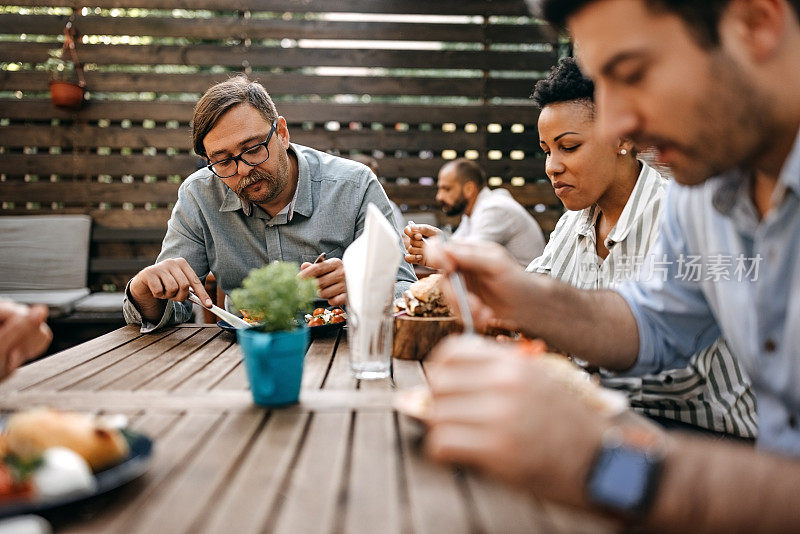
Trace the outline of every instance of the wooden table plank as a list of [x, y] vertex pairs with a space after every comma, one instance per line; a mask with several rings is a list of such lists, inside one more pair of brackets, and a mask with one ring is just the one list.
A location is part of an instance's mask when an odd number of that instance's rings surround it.
[[344, 532], [355, 533], [374, 531], [377, 525], [381, 525], [380, 532], [388, 534], [403, 532], [402, 518], [408, 513], [407, 503], [401, 499], [398, 476], [401, 468], [397, 453], [398, 446], [393, 414], [389, 412], [375, 413], [361, 412], [356, 414], [355, 421], [349, 484], [347, 488], [347, 499], [344, 512]]
[[185, 358], [194, 351], [204, 346], [215, 333], [210, 329], [188, 329], [178, 329], [187, 333], [190, 337], [185, 337], [183, 342], [164, 351], [159, 356], [148, 361], [139, 367], [133, 372], [119, 377], [114, 381], [105, 385], [103, 389], [126, 390], [135, 390], [153, 379]]
[[416, 424], [401, 416], [398, 420], [401, 437], [403, 465], [411, 510], [411, 517], [414, 532], [421, 534], [429, 533], [436, 534], [443, 532], [472, 532], [478, 530], [470, 520], [470, 512], [459, 488], [453, 471], [444, 467], [432, 464], [414, 448], [420, 432]]
[[50, 377], [55, 376], [113, 350], [125, 344], [130, 343], [141, 337], [138, 327], [128, 326], [111, 332], [82, 344], [24, 366], [8, 379], [0, 384], [0, 394], [29, 387]]
[[[174, 391], [209, 391], [235, 368], [242, 362], [242, 354], [239, 345], [235, 343], [231, 343], [228, 347], [221, 352], [216, 358], [207, 365], [199, 370], [190, 377], [176, 387]], [[213, 342], [229, 342], [222, 335]]]
[[209, 509], [207, 522], [201, 527], [199, 532], [210, 534], [225, 532], [240, 534], [246, 534], [262, 532], [270, 511], [279, 494], [282, 482], [286, 480], [308, 420], [309, 416], [275, 411], [270, 415], [266, 425], [259, 435], [257, 440], [227, 485], [222, 489], [215, 506]]
[[410, 360], [403, 360], [394, 358], [393, 361], [393, 376], [395, 384], [398, 389], [402, 389], [423, 386], [427, 386], [427, 382], [425, 374], [423, 370], [421, 362]]
[[329, 390], [341, 389], [350, 390], [356, 389], [358, 382], [352, 375], [350, 370], [349, 353], [349, 347], [345, 334], [340, 339], [336, 353], [334, 357], [323, 386], [324, 389]]
[[212, 387], [212, 390], [217, 391], [247, 391], [249, 394], [249, 384], [246, 374], [245, 367], [243, 361], [240, 361], [231, 371]]
[[295, 466], [292, 470], [283, 493], [284, 498], [277, 503], [266, 529], [294, 534], [331, 532], [338, 509], [338, 503], [348, 449], [351, 413], [314, 413], [310, 425]]
[[163, 352], [166, 348], [179, 344], [183, 338], [184, 332], [190, 333], [192, 331], [176, 329], [169, 329], [158, 334], [138, 337], [132, 341], [103, 354], [74, 366], [56, 375], [32, 385], [28, 389], [40, 391], [49, 391], [67, 389], [77, 382], [100, 372], [124, 360], [133, 354], [148, 347], [154, 350]]
[[541, 502], [540, 505], [543, 511], [543, 517], [548, 521], [549, 526], [546, 531], [555, 532], [567, 532], [575, 534], [600, 534], [620, 532], [620, 525], [616, 524], [610, 520], [599, 516], [575, 509], [565, 507], [561, 505], [549, 502]]
[[219, 337], [220, 329], [206, 329], [202, 332], [206, 335], [209, 331], [215, 336], [207, 342], [204, 338], [198, 339], [197, 343], [192, 343], [192, 337], [186, 343], [189, 354], [180, 358], [171, 366], [165, 369], [151, 380], [141, 384], [138, 389], [145, 391], [164, 391], [174, 389], [190, 378], [197, 372], [201, 370], [232, 345], [229, 339]]
[[207, 506], [213, 505], [213, 498], [218, 489], [228, 481], [230, 471], [250, 442], [252, 437], [265, 417], [265, 411], [254, 409], [248, 412], [226, 415], [223, 420], [216, 423], [213, 430], [195, 454], [187, 455], [187, 468], [177, 476], [172, 477], [162, 485], [156, 495], [147, 501], [136, 518], [126, 525], [125, 531], [129, 533], [141, 532], [145, 533], [158, 532], [192, 532], [196, 530], [197, 525], [191, 526], [194, 519], [199, 519]]
[[466, 477], [467, 486], [472, 498], [483, 531], [488, 532], [543, 534], [555, 531], [551, 524], [544, 519], [542, 509], [537, 500], [518, 491], [513, 490], [505, 485], [484, 477], [478, 477], [469, 473]]
[[172, 480], [188, 468], [188, 461], [205, 442], [204, 437], [220, 418], [220, 413], [189, 414], [181, 416], [175, 422], [167, 427], [167, 433], [163, 436], [159, 436], [155, 444], [153, 459], [149, 469], [142, 479], [125, 488], [121, 495], [102, 513], [67, 529], [66, 533], [79, 532], [113, 533], [129, 532], [128, 525], [138, 520], [149, 503], [159, 498], [161, 486]]
[[192, 349], [196, 350], [202, 343], [202, 338], [207, 334], [205, 330], [179, 329], [169, 337], [170, 347], [164, 347], [162, 343], [154, 344], [131, 354], [126, 358], [70, 385], [68, 389], [73, 390], [87, 390], [91, 391], [101, 389], [128, 389], [123, 385], [128, 381], [124, 378], [139, 377], [141, 368], [148, 367], [165, 367], [164, 358], [171, 358], [171, 354], [175, 352], [184, 353]]
[[320, 389], [327, 375], [337, 343], [337, 337], [314, 340], [305, 356], [302, 384], [302, 389]]

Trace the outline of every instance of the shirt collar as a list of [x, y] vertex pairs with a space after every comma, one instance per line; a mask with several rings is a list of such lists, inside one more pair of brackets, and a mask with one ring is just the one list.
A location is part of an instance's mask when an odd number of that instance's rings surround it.
[[581, 210], [578, 222], [576, 227], [578, 235], [588, 238], [591, 238], [594, 242], [595, 236], [595, 230], [596, 222], [600, 212], [596, 204], [595, 204], [587, 208]]
[[[297, 158], [298, 164], [298, 182], [294, 197], [288, 206], [283, 209], [276, 217], [277, 218], [283, 214], [287, 215], [287, 220], [291, 220], [294, 213], [298, 213], [309, 218], [313, 212], [313, 201], [310, 180], [310, 170], [307, 162], [302, 154], [296, 149], [294, 144], [290, 144], [289, 150], [293, 152]], [[241, 209], [246, 216], [253, 216], [253, 205], [250, 201], [242, 200], [230, 187], [224, 186], [227, 190], [219, 211], [226, 212], [235, 211]]]
[[[742, 168], [735, 168], [719, 176], [717, 189], [713, 192], [712, 203], [715, 209], [724, 215], [730, 215], [733, 208], [739, 203], [752, 204], [749, 187], [753, 177], [752, 172]], [[791, 190], [800, 197], [800, 132], [797, 133], [792, 150], [783, 165], [779, 175], [777, 191], [781, 194], [787, 190]]]
[[633, 189], [617, 222], [610, 232], [606, 239], [605, 245], [609, 247], [624, 240], [640, 218], [644, 212], [648, 210], [654, 193], [661, 187], [662, 179], [659, 173], [649, 166], [643, 161], [639, 160], [642, 167]]
[[[650, 204], [649, 200], [640, 201], [642, 196], [650, 196], [661, 187], [661, 177], [659, 173], [640, 160], [642, 167], [636, 182], [619, 219], [607, 237], [605, 244], [608, 249], [616, 243], [622, 242], [627, 236], [641, 215], [648, 209]], [[600, 213], [597, 204], [582, 210], [577, 227], [578, 234], [587, 237], [596, 238], [595, 226]]]

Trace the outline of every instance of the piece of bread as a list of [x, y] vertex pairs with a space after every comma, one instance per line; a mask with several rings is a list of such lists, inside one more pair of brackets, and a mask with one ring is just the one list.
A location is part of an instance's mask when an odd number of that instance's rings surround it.
[[445, 317], [450, 315], [450, 311], [444, 299], [440, 284], [442, 275], [438, 274], [434, 274], [420, 280], [412, 284], [403, 294], [405, 301], [405, 308], [409, 316], [422, 317]]
[[412, 295], [421, 302], [426, 303], [434, 301], [442, 298], [442, 293], [439, 284], [442, 274], [434, 274], [429, 276], [411, 284], [409, 288]]
[[102, 425], [91, 415], [73, 412], [64, 412], [52, 409], [34, 409], [13, 414], [7, 422], [5, 433], [8, 451], [24, 459], [32, 459], [42, 454], [47, 448], [61, 446], [72, 450], [85, 459], [94, 471], [117, 463], [128, 456], [129, 452], [128, 442], [119, 430]]

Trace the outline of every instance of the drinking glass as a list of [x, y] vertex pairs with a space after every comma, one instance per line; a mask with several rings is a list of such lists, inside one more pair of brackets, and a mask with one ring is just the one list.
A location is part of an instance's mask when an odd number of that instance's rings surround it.
[[393, 330], [393, 317], [391, 313], [391, 293], [386, 305], [381, 313], [376, 316], [360, 316], [352, 307], [348, 306], [347, 313], [347, 328], [350, 357], [350, 366], [352, 375], [358, 379], [379, 379], [389, 377], [391, 373], [391, 361]]

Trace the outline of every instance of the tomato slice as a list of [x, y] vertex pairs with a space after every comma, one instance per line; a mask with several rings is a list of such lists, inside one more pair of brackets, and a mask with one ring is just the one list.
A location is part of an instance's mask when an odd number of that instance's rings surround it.
[[319, 317], [313, 317], [308, 323], [308, 325], [312, 327], [315, 326], [320, 326], [325, 324], [323, 318], [318, 316]]
[[345, 318], [341, 315], [335, 315], [331, 318], [330, 323], [340, 323], [345, 322]]
[[342, 315], [344, 314], [344, 311], [340, 308], [336, 308], [332, 310], [335, 316]]
[[316, 308], [313, 313], [312, 315], [316, 317], [317, 316], [322, 315], [325, 313], [325, 309], [323, 308]]

